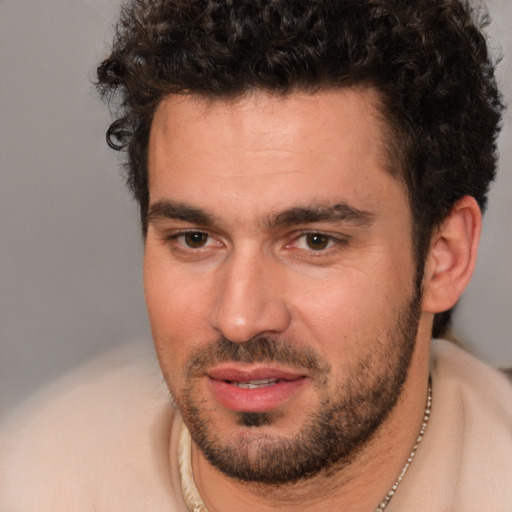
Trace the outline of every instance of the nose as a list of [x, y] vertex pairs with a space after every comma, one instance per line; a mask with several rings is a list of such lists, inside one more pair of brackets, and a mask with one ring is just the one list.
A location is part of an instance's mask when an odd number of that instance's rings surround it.
[[280, 333], [284, 332], [290, 324], [291, 316], [286, 297], [286, 285], [284, 271], [276, 261], [271, 261], [259, 252], [252, 253], [246, 252], [231, 255], [229, 259], [225, 261], [216, 281], [215, 302], [211, 311], [209, 320], [211, 327], [217, 331], [230, 341], [242, 343], [260, 335]]

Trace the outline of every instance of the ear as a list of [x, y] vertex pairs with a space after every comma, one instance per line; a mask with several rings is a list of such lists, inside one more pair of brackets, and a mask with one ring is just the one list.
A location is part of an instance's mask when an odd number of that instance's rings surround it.
[[482, 215], [478, 204], [473, 197], [465, 196], [456, 203], [448, 216], [432, 236], [429, 253], [426, 261], [423, 285], [423, 299], [422, 304], [424, 312], [435, 313], [445, 311], [454, 306], [469, 282], [475, 267], [482, 224]]

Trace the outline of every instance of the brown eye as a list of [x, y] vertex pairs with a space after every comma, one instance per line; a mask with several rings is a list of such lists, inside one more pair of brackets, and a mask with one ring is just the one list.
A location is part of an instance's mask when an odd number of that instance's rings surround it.
[[323, 250], [328, 247], [332, 237], [319, 233], [311, 233], [306, 235], [306, 243], [309, 249], [316, 250]]
[[208, 239], [208, 235], [204, 233], [200, 232], [190, 232], [183, 235], [183, 239], [185, 244], [189, 247], [194, 249], [198, 249], [204, 247], [207, 243]]

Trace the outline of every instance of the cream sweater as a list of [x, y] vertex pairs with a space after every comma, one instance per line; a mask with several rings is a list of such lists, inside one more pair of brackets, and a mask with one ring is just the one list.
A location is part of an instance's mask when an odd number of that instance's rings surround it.
[[[181, 490], [178, 462], [178, 447], [181, 419], [171, 406], [171, 401], [149, 346], [134, 344], [116, 350], [60, 379], [0, 424], [0, 512], [186, 512]], [[488, 367], [447, 341], [433, 341], [431, 368], [433, 403], [429, 426], [414, 461], [386, 510], [393, 512], [512, 512], [512, 387], [504, 375]]]

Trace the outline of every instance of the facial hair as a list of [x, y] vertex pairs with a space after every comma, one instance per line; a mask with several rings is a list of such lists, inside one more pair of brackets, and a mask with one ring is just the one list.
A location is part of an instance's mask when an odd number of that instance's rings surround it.
[[[275, 486], [291, 483], [348, 465], [362, 448], [367, 444], [386, 419], [399, 399], [413, 355], [420, 315], [421, 293], [418, 289], [412, 299], [395, 313], [395, 322], [384, 332], [369, 344], [369, 339], [362, 342], [372, 348], [354, 364], [341, 383], [337, 381], [334, 394], [326, 384], [334, 378], [332, 366], [312, 349], [269, 337], [258, 337], [243, 343], [235, 343], [223, 338], [195, 350], [185, 368], [187, 387], [174, 395], [175, 401], [194, 442], [212, 465], [226, 475], [240, 481]], [[248, 363], [263, 362], [279, 362], [293, 368], [306, 370], [319, 394], [317, 409], [309, 413], [298, 431], [284, 435], [267, 433], [264, 428], [277, 424], [282, 413], [274, 411], [258, 413], [245, 412], [236, 413], [238, 426], [250, 431], [250, 435], [236, 436], [237, 425], [233, 426], [233, 435], [224, 439], [218, 435], [207, 407], [203, 405], [196, 384], [206, 373], [209, 367], [228, 361]]]

